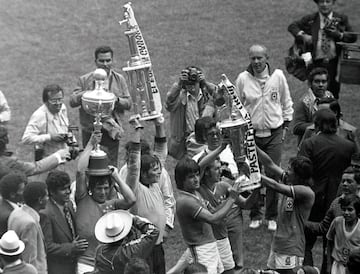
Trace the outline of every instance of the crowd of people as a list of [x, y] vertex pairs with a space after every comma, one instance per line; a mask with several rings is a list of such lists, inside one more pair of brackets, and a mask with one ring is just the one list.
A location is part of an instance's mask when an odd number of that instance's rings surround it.
[[[95, 51], [95, 65], [106, 72], [107, 78], [101, 82], [103, 89], [116, 95], [115, 106], [110, 116], [102, 118], [102, 130], [94, 129], [93, 118], [83, 107], [82, 97], [85, 92], [95, 88], [94, 72], [90, 72], [80, 77], [77, 85], [70, 97], [70, 107], [79, 109], [79, 119], [83, 150], [77, 141], [74, 126], [69, 125], [64, 90], [57, 84], [49, 84], [43, 89], [42, 104], [31, 116], [22, 136], [22, 144], [34, 146], [34, 161], [22, 161], [6, 148], [10, 137], [6, 126], [10, 118], [10, 109], [4, 95], [0, 92], [0, 265], [2, 273], [76, 274], [91, 273], [97, 274], [128, 273], [146, 274], [203, 273], [329, 273], [333, 274], [358, 273], [360, 265], [360, 159], [356, 128], [343, 120], [339, 99], [340, 84], [337, 78], [340, 49], [336, 42], [356, 42], [347, 16], [333, 11], [335, 0], [315, 0], [319, 11], [290, 24], [288, 30], [311, 54], [313, 60], [307, 60], [307, 85], [298, 101], [294, 103], [284, 72], [270, 66], [268, 49], [262, 44], [253, 44], [248, 51], [249, 65], [235, 80], [236, 95], [251, 118], [258, 160], [261, 165], [261, 188], [245, 189], [244, 185], [250, 181], [250, 168], [247, 159], [240, 157], [232, 139], [237, 138], [246, 146], [243, 134], [228, 136], [220, 126], [227, 108], [235, 109], [223, 87], [210, 82], [199, 67], [189, 66], [181, 71], [179, 78], [166, 94], [165, 107], [171, 117], [168, 122], [161, 116], [153, 120], [155, 134], [153, 148], [144, 138], [142, 122], [136, 114], [130, 117], [131, 138], [122, 150], [119, 139], [124, 138], [123, 121], [124, 112], [131, 109], [132, 101], [125, 78], [112, 68], [114, 53], [109, 46], [100, 46]], [[256, 230], [264, 223], [273, 234], [266, 270], [245, 269], [243, 238], [243, 210], [250, 210], [250, 229]], [[187, 247], [174, 266], [167, 270], [163, 243], [174, 228], [175, 217], [179, 224], [183, 239]], [[290, 127], [297, 138], [297, 155], [290, 159], [287, 168], [281, 168], [284, 141], [290, 134]], [[312, 250], [318, 237], [322, 237], [323, 247], [321, 268], [314, 267]], [[173, 183], [166, 164], [168, 154], [177, 160]], [[118, 165], [120, 157], [127, 159], [124, 166]], [[175, 197], [172, 185], [177, 188]]]

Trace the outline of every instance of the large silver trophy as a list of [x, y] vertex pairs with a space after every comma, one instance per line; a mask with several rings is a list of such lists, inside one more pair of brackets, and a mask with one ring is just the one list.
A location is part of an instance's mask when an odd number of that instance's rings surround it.
[[151, 60], [143, 37], [134, 15], [130, 2], [123, 6], [124, 12], [124, 20], [118, 22], [121, 24], [126, 23], [127, 27], [125, 34], [128, 39], [131, 57], [123, 71], [127, 73], [130, 86], [130, 91], [133, 103], [133, 109], [136, 115], [140, 115], [140, 120], [148, 120], [155, 119], [161, 116], [161, 110], [162, 108], [160, 95], [152, 69]]
[[[101, 119], [111, 116], [111, 114], [114, 108], [116, 97], [113, 93], [107, 92], [104, 88], [104, 82], [107, 76], [106, 70], [98, 68], [94, 71], [93, 75], [95, 82], [95, 89], [87, 91], [82, 95], [82, 106], [86, 113], [94, 116], [94, 131], [101, 131], [102, 127]], [[101, 157], [106, 156], [105, 152], [100, 150], [100, 146], [101, 145], [97, 144], [96, 149], [93, 151], [91, 156], [97, 157]]]
[[257, 160], [257, 156], [254, 138], [254, 132], [249, 115], [243, 106], [237, 95], [235, 87], [224, 74], [222, 74], [219, 86], [220, 91], [227, 91], [224, 95], [224, 106], [220, 108], [219, 117], [219, 125], [223, 136], [231, 141], [231, 148], [240, 174], [246, 174], [248, 179], [244, 180], [244, 176], [240, 176], [236, 182], [240, 184], [240, 188], [242, 191], [251, 190], [261, 187], [260, 180], [261, 182], [261, 177], [259, 165]]

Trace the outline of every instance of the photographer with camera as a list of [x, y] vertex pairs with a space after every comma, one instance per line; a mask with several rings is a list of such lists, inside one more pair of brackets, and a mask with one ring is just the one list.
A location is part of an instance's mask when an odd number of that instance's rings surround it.
[[355, 42], [357, 38], [355, 34], [352, 34], [352, 28], [349, 23], [347, 16], [333, 11], [336, 0], [314, 0], [318, 8], [318, 12], [305, 16], [299, 20], [293, 22], [289, 25], [288, 30], [295, 38], [303, 41], [306, 47], [306, 49], [312, 53], [313, 67], [325, 67], [329, 73], [329, 91], [331, 91], [336, 99], [339, 99], [340, 84], [336, 79], [337, 75], [338, 63], [341, 50], [341, 46], [336, 44], [336, 42], [342, 42], [351, 43]]
[[170, 125], [171, 135], [169, 143], [169, 154], [176, 159], [179, 159], [186, 153], [185, 140], [188, 135], [194, 131], [195, 120], [203, 116], [213, 116], [214, 112], [214, 109], [211, 98], [216, 88], [215, 85], [207, 81], [201, 69], [194, 66], [190, 66], [183, 70], [182, 70], [178, 81], [172, 85], [171, 89], [168, 91], [166, 101], [166, 108], [170, 113]]
[[66, 142], [69, 123], [66, 106], [63, 102], [64, 98], [64, 91], [58, 84], [51, 84], [44, 87], [42, 97], [43, 105], [38, 108], [31, 116], [23, 134], [22, 139], [22, 144], [30, 144], [35, 146], [35, 160], [39, 160], [60, 149], [66, 148], [67, 146]]
[[69, 122], [67, 114], [67, 109], [64, 103], [64, 91], [58, 84], [51, 84], [44, 87], [42, 97], [43, 105], [38, 108], [31, 116], [22, 137], [22, 143], [25, 144], [34, 145], [35, 149], [35, 161], [38, 161], [61, 149], [69, 149], [70, 154], [67, 158], [67, 160], [75, 159], [78, 154], [78, 149], [76, 140], [73, 131], [75, 127], [69, 127]]

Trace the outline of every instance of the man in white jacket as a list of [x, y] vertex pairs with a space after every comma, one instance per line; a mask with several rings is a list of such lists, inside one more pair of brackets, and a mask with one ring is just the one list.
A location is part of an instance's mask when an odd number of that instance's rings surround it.
[[[250, 64], [246, 71], [240, 73], [236, 81], [236, 85], [239, 93], [239, 97], [245, 107], [251, 116], [251, 120], [255, 130], [255, 142], [262, 150], [266, 152], [277, 165], [281, 163], [282, 145], [290, 122], [293, 116], [293, 104], [286, 78], [280, 69], [271, 70], [268, 61], [269, 57], [265, 46], [256, 44], [251, 46], [249, 50], [249, 54]], [[267, 188], [266, 195], [266, 205], [265, 218], [268, 222], [268, 229], [273, 231], [276, 230], [277, 207], [277, 194], [273, 191]], [[260, 206], [259, 204], [252, 209], [250, 215], [251, 219], [250, 228], [257, 228], [261, 225], [261, 215]]]

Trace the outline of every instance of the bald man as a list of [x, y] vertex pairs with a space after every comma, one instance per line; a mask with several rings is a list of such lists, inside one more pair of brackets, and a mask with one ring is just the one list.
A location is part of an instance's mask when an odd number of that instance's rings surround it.
[[[236, 82], [239, 97], [245, 107], [251, 116], [251, 120], [255, 130], [255, 141], [258, 146], [269, 155], [275, 164], [279, 165], [281, 161], [282, 147], [282, 142], [284, 141], [289, 124], [293, 116], [293, 105], [287, 81], [281, 69], [272, 70], [268, 62], [269, 58], [266, 46], [255, 44], [250, 47], [249, 52], [250, 63], [247, 69], [238, 76]], [[267, 222], [269, 231], [276, 231], [277, 205], [278, 198], [276, 192], [270, 189], [266, 189], [266, 205], [265, 218]], [[250, 228], [258, 228], [262, 222], [262, 214], [260, 208], [260, 202], [251, 210], [250, 217], [251, 219]], [[271, 177], [273, 174], [266, 174]]]

